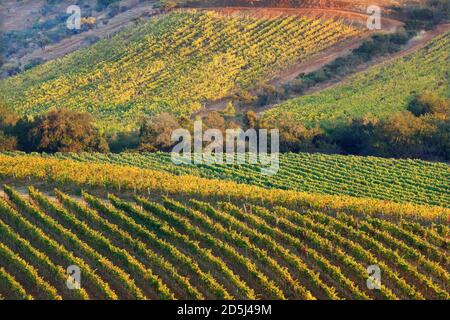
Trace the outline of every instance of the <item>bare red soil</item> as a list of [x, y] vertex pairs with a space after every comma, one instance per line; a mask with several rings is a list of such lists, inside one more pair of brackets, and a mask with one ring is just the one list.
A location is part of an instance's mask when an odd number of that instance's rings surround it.
[[97, 37], [101, 39], [117, 32], [126, 27], [134, 24], [145, 14], [152, 15], [153, 8], [148, 5], [143, 6], [139, 6], [117, 15], [110, 19], [107, 24], [98, 26], [94, 29], [66, 38], [52, 45], [48, 45], [41, 49], [37, 49], [27, 54], [20, 58], [20, 61], [24, 64], [36, 58], [40, 58], [46, 61], [55, 59], [81, 48], [88, 46], [86, 39], [91, 36]]
[[[311, 94], [336, 85], [345, 81], [355, 73], [364, 71], [370, 68], [391, 62], [393, 60], [402, 57], [420, 49], [428, 44], [427, 43], [437, 36], [450, 31], [450, 24], [441, 24], [432, 30], [424, 32], [411, 40], [405, 47], [404, 49], [391, 55], [375, 59], [358, 67], [353, 73], [341, 78], [331, 80], [317, 85], [305, 91], [303, 94]], [[309, 73], [319, 69], [337, 58], [345, 55], [353, 48], [358, 46], [357, 41], [342, 50], [342, 46], [338, 45], [307, 61], [293, 66], [288, 70], [280, 74], [277, 78], [274, 79], [269, 83], [275, 86], [280, 86], [294, 79], [301, 73]], [[272, 105], [268, 105], [259, 109], [259, 113], [275, 107]]]
[[307, 8], [328, 9], [332, 9], [361, 12], [366, 13], [367, 7], [373, 5], [379, 6], [383, 10], [386, 12], [390, 11], [392, 7], [402, 6], [403, 4], [421, 3], [425, 0], [198, 0], [188, 2], [186, 5], [190, 7], [200, 7], [204, 6], [213, 7], [262, 7], [295, 8]]
[[[339, 20], [365, 26], [368, 19], [368, 15], [361, 13], [343, 10], [335, 9], [300, 8], [268, 8], [246, 7], [217, 7], [215, 8], [196, 8], [199, 10], [212, 10], [227, 15], [241, 15], [243, 14], [258, 17], [275, 17], [291, 15], [301, 16], [305, 16], [313, 18]], [[403, 23], [396, 20], [383, 17], [381, 17], [381, 23], [382, 31], [391, 31], [403, 25]]]

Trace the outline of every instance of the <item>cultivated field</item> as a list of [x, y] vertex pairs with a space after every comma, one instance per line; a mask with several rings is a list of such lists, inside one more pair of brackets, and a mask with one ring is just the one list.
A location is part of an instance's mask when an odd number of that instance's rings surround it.
[[97, 119], [99, 126], [108, 131], [136, 129], [140, 115], [168, 111], [175, 114], [188, 116], [201, 108], [203, 102], [220, 99], [239, 89], [248, 89], [275, 76], [277, 72], [285, 68], [291, 63], [306, 59], [314, 54], [350, 37], [357, 36], [361, 31], [336, 21], [324, 21], [292, 16], [276, 18], [228, 17], [215, 13], [194, 11], [173, 13], [155, 18], [140, 27], [128, 29], [109, 40], [102, 41], [93, 46], [37, 67], [32, 70], [0, 82], [0, 96], [5, 106], [22, 114], [37, 115], [56, 105], [91, 113]]
[[[45, 187], [52, 186], [66, 186], [74, 190], [89, 188], [104, 190], [114, 190], [125, 193], [131, 192], [155, 196], [170, 195], [176, 197], [205, 199], [210, 201], [225, 200], [232, 200], [260, 204], [282, 205], [293, 209], [306, 203], [319, 210], [330, 208], [337, 211], [350, 211], [365, 215], [390, 216], [396, 219], [405, 216], [422, 221], [436, 221], [443, 222], [448, 220], [449, 209], [440, 206], [420, 205], [409, 203], [404, 204], [367, 198], [361, 198], [344, 195], [327, 195], [290, 190], [264, 188], [256, 185], [244, 184], [222, 179], [215, 179], [205, 178], [189, 174], [183, 175], [174, 175], [170, 173], [153, 169], [144, 169], [132, 166], [108, 163], [83, 162], [72, 160], [42, 157], [37, 155], [12, 156], [6, 155], [0, 155], [0, 176], [5, 181], [10, 181], [19, 183], [34, 181], [41, 184]], [[441, 191], [444, 198], [448, 196], [448, 192], [443, 185]], [[434, 188], [432, 183], [429, 188]]]
[[[85, 153], [81, 154], [61, 153], [54, 155], [41, 154], [41, 157], [73, 160], [85, 163], [100, 163], [121, 165], [168, 172], [177, 175], [191, 175], [213, 179], [226, 180], [269, 188], [292, 190], [333, 195], [346, 195], [364, 198], [372, 198], [399, 202], [434, 205], [446, 207], [450, 207], [450, 187], [447, 182], [450, 172], [450, 165], [443, 163], [435, 163], [418, 160], [405, 160], [380, 158], [302, 153], [298, 154], [290, 153], [280, 155], [279, 171], [275, 175], [267, 176], [261, 175], [260, 165], [244, 164], [240, 165], [232, 164], [219, 165], [215, 164], [189, 165], [174, 165], [170, 153], [150, 153], [140, 154], [136, 153], [104, 154]], [[8, 155], [22, 157], [22, 153], [7, 153]]]
[[[193, 200], [186, 204], [165, 197], [160, 204], [138, 197], [132, 202], [122, 200], [112, 195], [105, 200], [83, 193], [84, 202], [55, 190], [58, 202], [31, 188], [29, 192], [31, 203], [12, 188], [5, 187], [7, 199], [0, 199], [0, 249], [1, 295], [9, 299], [171, 299], [178, 298], [201, 299], [416, 299], [449, 299], [448, 286], [447, 228], [442, 226], [427, 227], [405, 220], [395, 223], [382, 219], [310, 210], [305, 206], [293, 211], [279, 207], [269, 210], [260, 206], [246, 205], [239, 207], [227, 202], [213, 204]], [[83, 273], [82, 290], [67, 290], [63, 265], [79, 265]], [[380, 290], [368, 290], [366, 283], [367, 278], [366, 267], [370, 264], [376, 264], [383, 269], [383, 283]]]
[[295, 118], [304, 123], [311, 124], [321, 122], [341, 120], [351, 117], [361, 117], [365, 116], [384, 117], [400, 111], [405, 111], [408, 104], [418, 92], [429, 90], [440, 94], [449, 97], [450, 91], [448, 79], [448, 66], [450, 62], [450, 33], [446, 32], [430, 41], [428, 45], [418, 51], [382, 64], [363, 72], [358, 73], [345, 81], [334, 86], [313, 94], [289, 100], [266, 112], [265, 117], [275, 117], [285, 111], [291, 112]]

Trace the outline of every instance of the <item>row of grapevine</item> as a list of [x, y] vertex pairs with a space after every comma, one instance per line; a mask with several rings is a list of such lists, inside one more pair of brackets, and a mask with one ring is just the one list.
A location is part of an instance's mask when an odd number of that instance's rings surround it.
[[201, 108], [203, 102], [227, 97], [236, 90], [253, 88], [259, 83], [270, 79], [294, 62], [302, 61], [336, 43], [359, 35], [362, 31], [337, 21], [313, 19], [293, 16], [259, 18], [248, 16], [229, 17], [213, 12], [184, 11], [171, 13], [153, 18], [144, 24], [124, 31], [110, 39], [101, 41], [94, 45], [0, 82], [0, 96], [7, 106], [21, 113], [33, 115], [38, 114], [53, 106], [63, 106], [92, 113], [101, 128], [111, 131], [137, 128], [139, 115], [166, 111], [181, 115], [189, 115]]
[[232, 181], [213, 179], [208, 179], [191, 175], [175, 176], [166, 172], [105, 163], [88, 163], [71, 160], [64, 160], [42, 157], [35, 155], [14, 155], [0, 154], [0, 175], [5, 178], [20, 180], [43, 180], [63, 185], [74, 185], [85, 188], [101, 188], [145, 194], [174, 195], [190, 198], [208, 199], [213, 201], [222, 200], [268, 205], [280, 205], [294, 208], [300, 206], [309, 206], [309, 208], [325, 211], [339, 211], [376, 216], [389, 216], [394, 219], [400, 219], [404, 217], [412, 218], [418, 221], [439, 222], [447, 221], [449, 209], [443, 207], [396, 203], [367, 198], [361, 198], [342, 195], [325, 195], [291, 190], [269, 189], [247, 184], [238, 184]]
[[[121, 212], [115, 211], [108, 211], [108, 215], [103, 214], [103, 218], [118, 226], [124, 226], [132, 231], [134, 236], [137, 236], [154, 250], [158, 248], [162, 251], [164, 255], [170, 257], [175, 262], [182, 266], [184, 266], [192, 272], [189, 276], [196, 275], [205, 283], [203, 284], [211, 289], [215, 294], [214, 298], [230, 298], [230, 296], [223, 287], [212, 277], [202, 270], [194, 260], [184, 254], [172, 244], [160, 238], [154, 233], [141, 227]], [[76, 209], [79, 215], [78, 217], [84, 220], [88, 211], [65, 195], [58, 193], [59, 198], [66, 204]], [[97, 211], [97, 213], [102, 213], [102, 211]], [[79, 214], [83, 214], [84, 211], [84, 217]]]
[[[353, 281], [346, 277], [338, 266], [332, 264], [323, 253], [319, 253], [315, 248], [307, 246], [306, 241], [302, 241], [298, 238], [285, 233], [276, 226], [271, 226], [256, 215], [252, 214], [247, 214], [237, 207], [228, 203], [221, 204], [222, 212], [230, 213], [234, 217], [244, 223], [248, 224], [252, 228], [271, 236], [279, 245], [286, 245], [288, 249], [301, 251], [312, 260], [320, 269], [325, 271], [331, 275], [335, 281], [339, 283], [346, 291], [350, 292], [352, 297], [356, 299], [368, 299], [368, 296], [357, 287]], [[328, 250], [330, 248], [329, 243], [325, 244], [322, 240], [314, 237], [308, 231], [296, 234], [302, 235], [301, 239], [308, 240], [316, 249], [323, 249], [328, 255], [333, 254], [341, 255], [342, 253], [338, 250], [335, 252]], [[353, 271], [357, 273], [360, 271], [354, 268]], [[233, 220], [235, 224], [240, 223], [236, 220]], [[343, 260], [348, 259], [346, 254]], [[365, 279], [366, 274], [363, 275]]]
[[450, 89], [448, 78], [448, 70], [450, 46], [450, 35], [448, 32], [434, 38], [423, 48], [406, 56], [397, 58], [393, 60], [356, 74], [340, 84], [313, 94], [291, 99], [284, 102], [265, 113], [264, 117], [271, 118], [276, 118], [285, 112], [289, 112], [291, 116], [306, 124], [335, 121], [344, 121], [350, 117], [362, 117], [366, 116], [381, 117], [386, 117], [396, 112], [405, 111], [409, 103], [415, 94], [426, 91], [433, 91], [445, 97], [449, 96]]
[[[354, 220], [351, 216], [339, 215], [336, 219], [330, 216], [326, 216], [321, 213], [316, 213], [323, 219], [325, 219], [327, 224], [331, 224], [339, 230], [345, 233], [348, 239], [361, 244], [365, 248], [373, 252], [382, 263], [386, 265], [386, 269], [396, 271], [400, 276], [409, 278], [418, 288], [409, 288], [402, 284], [404, 288], [411, 292], [419, 290], [419, 287], [425, 291], [424, 297], [431, 293], [431, 296], [439, 296], [442, 298], [448, 297], [448, 293], [441, 287], [431, 280], [432, 279], [428, 276], [428, 272], [424, 273], [419, 272], [414, 264], [418, 262], [408, 262], [396, 251], [389, 248], [386, 243], [378, 241], [367, 233], [362, 231], [365, 229], [360, 226], [358, 219]], [[438, 254], [444, 258], [446, 255], [441, 252]]]
[[[2, 284], [0, 294], [7, 299], [170, 299], [183, 298], [194, 299], [259, 298], [295, 299], [448, 299], [448, 252], [423, 238], [418, 239], [403, 226], [408, 220], [396, 222], [353, 214], [325, 213], [301, 207], [294, 211], [281, 207], [273, 208], [247, 204], [242, 208], [228, 202], [210, 203], [192, 199], [186, 203], [164, 196], [161, 206], [156, 200], [135, 196], [133, 203], [110, 194], [106, 200], [84, 192], [80, 200], [55, 189], [56, 197], [52, 199], [30, 186], [28, 199], [13, 188], [4, 186], [5, 196], [0, 201], [0, 280]], [[82, 270], [81, 290], [67, 290], [65, 272], [68, 265], [77, 265]], [[377, 264], [383, 272], [380, 290], [370, 290], [366, 285], [368, 265]], [[420, 229], [424, 232], [437, 228], [421, 224]]]
[[[110, 286], [97, 275], [93, 270], [83, 259], [76, 256], [60, 244], [54, 239], [49, 237], [40, 229], [36, 227], [22, 216], [8, 204], [1, 199], [0, 204], [1, 219], [4, 223], [9, 225], [15, 232], [33, 244], [33, 247], [45, 253], [56, 264], [63, 266], [77, 265], [84, 276], [84, 281], [89, 289], [89, 297], [96, 299], [118, 299], [117, 295], [111, 290]], [[98, 262], [105, 263], [104, 259]]]
[[[400, 296], [404, 296], [415, 299], [423, 299], [423, 295], [418, 293], [416, 289], [399, 276], [397, 272], [388, 267], [384, 262], [379, 259], [368, 250], [360, 245], [359, 242], [353, 240], [334, 231], [333, 229], [325, 227], [320, 224], [322, 216], [317, 216], [316, 220], [308, 218], [306, 214], [298, 215], [294, 212], [282, 208], [278, 208], [277, 213], [287, 218], [284, 222], [289, 230], [295, 230], [295, 232], [300, 232], [297, 230], [310, 230], [326, 242], [338, 244], [346, 249], [347, 257], [354, 266], [360, 270], [361, 275], [363, 270], [357, 265], [377, 265], [384, 270], [385, 276], [390, 280], [391, 284], [395, 289], [389, 289], [381, 286], [381, 293], [385, 296], [396, 297], [395, 292]], [[308, 214], [312, 214], [309, 212], [304, 212]]]
[[[435, 163], [417, 160], [386, 159], [382, 158], [301, 153], [297, 154], [289, 153], [280, 155], [280, 168], [276, 175], [268, 176], [261, 175], [260, 166], [247, 164], [237, 165], [226, 164], [178, 165], [172, 163], [170, 153], [145, 153], [97, 154], [85, 153], [81, 154], [63, 153], [54, 155], [44, 154], [40, 156], [62, 159], [68, 159], [83, 162], [106, 163], [164, 171], [182, 176], [187, 174], [209, 178], [223, 179], [270, 188], [276, 188], [328, 194], [343, 194], [360, 197], [368, 197], [386, 200], [443, 206], [448, 206], [450, 202], [450, 189], [446, 180], [450, 172], [450, 167], [443, 163]], [[7, 153], [11, 155], [21, 155], [21, 153]]]
[[[255, 247], [265, 251], [272, 257], [276, 258], [275, 262], [278, 263], [288, 271], [299, 274], [299, 279], [308, 279], [308, 281], [313, 283], [315, 291], [320, 291], [324, 292], [326, 297], [332, 299], [338, 299], [339, 297], [335, 292], [335, 290], [324, 283], [320, 277], [300, 259], [288, 250], [276, 243], [266, 235], [261, 233], [255, 228], [250, 228], [246, 226], [229, 219], [224, 213], [220, 213], [206, 203], [196, 202], [192, 202], [193, 207], [203, 213], [208, 215], [214, 224], [223, 228], [236, 230], [238, 234], [245, 239], [249, 239], [248, 243], [253, 243]], [[172, 208], [176, 208], [176, 204], [165, 199], [165, 206], [169, 205]], [[278, 261], [281, 259], [285, 260], [286, 266]], [[194, 211], [184, 210], [184, 212], [191, 212], [195, 215]], [[183, 207], [178, 206], [178, 210], [182, 210]], [[313, 287], [309, 290], [313, 292]], [[308, 286], [303, 283], [306, 288]], [[290, 268], [287, 267], [288, 264]]]
[[184, 216], [168, 210], [158, 205], [147, 202], [141, 204], [159, 216], [153, 216], [147, 215], [131, 205], [111, 195], [109, 197], [114, 206], [125, 211], [142, 224], [148, 228], [158, 226], [159, 230], [167, 229], [171, 236], [192, 238], [200, 242], [205, 248], [214, 251], [215, 255], [222, 257], [223, 261], [229, 261], [232, 266], [238, 265], [241, 271], [246, 270], [242, 278], [253, 279], [261, 286], [261, 290], [264, 290], [270, 297], [278, 299], [285, 299], [283, 294], [273, 281], [269, 280], [265, 275], [257, 271], [256, 265], [250, 260], [239, 254], [235, 248], [211, 235], [203, 232], [196, 226], [191, 224]]

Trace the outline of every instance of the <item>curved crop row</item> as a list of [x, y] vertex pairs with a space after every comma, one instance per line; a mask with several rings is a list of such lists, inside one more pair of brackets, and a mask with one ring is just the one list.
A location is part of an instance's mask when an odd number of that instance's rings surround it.
[[[245, 204], [242, 208], [229, 201], [207, 202], [187, 198], [157, 197], [161, 204], [152, 199], [134, 196], [134, 202], [124, 200], [110, 193], [107, 200], [82, 192], [82, 200], [56, 190], [56, 198], [52, 199], [33, 188], [29, 188], [30, 201], [13, 188], [4, 187], [5, 195], [0, 201], [0, 296], [10, 299], [204, 299], [449, 299], [447, 265], [448, 253], [434, 243], [442, 237], [437, 231], [442, 225], [427, 226], [404, 218], [396, 221], [350, 213], [311, 210], [308, 205], [299, 206], [296, 210], [279, 207]], [[64, 272], [69, 265], [79, 265], [82, 277], [81, 289], [72, 291], [65, 287], [69, 276]], [[367, 268], [376, 264], [381, 270], [381, 287], [374, 290], [368, 286], [369, 274]], [[424, 239], [417, 234], [434, 234]]]
[[[443, 163], [436, 163], [419, 160], [403, 159], [390, 159], [371, 157], [299, 153], [284, 153], [279, 155], [280, 160], [279, 169], [276, 175], [269, 176], [261, 175], [261, 165], [241, 164], [206, 164], [194, 165], [190, 164], [176, 165], [172, 162], [171, 153], [125, 153], [115, 154], [83, 153], [79, 154], [71, 153], [41, 154], [42, 157], [72, 160], [88, 163], [100, 163], [121, 165], [168, 172], [177, 175], [191, 175], [216, 179], [222, 179], [269, 188], [286, 189], [334, 195], [346, 195], [420, 204], [436, 205], [446, 207], [450, 205], [450, 189], [447, 180], [450, 173], [450, 165]], [[23, 156], [18, 152], [8, 152], [12, 156]]]
[[197, 11], [171, 12], [154, 18], [147, 22], [123, 31], [94, 45], [36, 67], [28, 71], [0, 82], [0, 97], [10, 109], [23, 114], [37, 115], [56, 105], [89, 112], [93, 115], [99, 126], [108, 131], [132, 130], [137, 127], [140, 116], [164, 111], [187, 116], [200, 109], [203, 102], [224, 98], [237, 90], [247, 90], [270, 78], [293, 63], [306, 60], [312, 55], [339, 42], [359, 35], [361, 31], [338, 21], [313, 19], [304, 17], [282, 16], [275, 18], [262, 18], [237, 16], [227, 17], [213, 12]]

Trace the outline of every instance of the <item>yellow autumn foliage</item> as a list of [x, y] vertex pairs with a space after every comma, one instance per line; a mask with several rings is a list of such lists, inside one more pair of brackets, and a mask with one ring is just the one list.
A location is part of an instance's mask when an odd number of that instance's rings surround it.
[[403, 204], [380, 200], [345, 196], [326, 195], [286, 190], [270, 189], [228, 181], [202, 178], [190, 175], [176, 176], [165, 172], [111, 164], [89, 163], [82, 163], [71, 160], [62, 160], [29, 155], [17, 156], [0, 155], [0, 175], [6, 178], [25, 179], [36, 179], [65, 184], [74, 184], [81, 187], [98, 187], [123, 191], [127, 190], [141, 193], [185, 196], [189, 198], [241, 201], [252, 203], [268, 205], [280, 205], [291, 208], [305, 208], [319, 210], [327, 212], [345, 212], [378, 216], [388, 216], [394, 218], [409, 217], [421, 220], [440, 221], [447, 221], [450, 216], [450, 209], [436, 206], [430, 206], [411, 204]]

